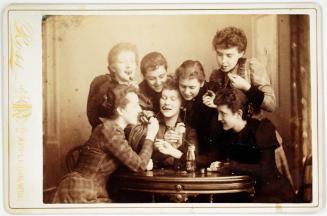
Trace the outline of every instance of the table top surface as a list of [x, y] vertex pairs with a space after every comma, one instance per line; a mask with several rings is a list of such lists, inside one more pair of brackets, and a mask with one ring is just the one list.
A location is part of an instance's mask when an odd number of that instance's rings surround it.
[[143, 192], [148, 192], [158, 194], [185, 194], [189, 195], [206, 194], [213, 194], [232, 193], [247, 192], [250, 194], [254, 194], [254, 181], [250, 176], [244, 175], [240, 175], [229, 172], [222, 172], [218, 171], [214, 172], [207, 172], [203, 173], [199, 170], [195, 172], [178, 171], [171, 169], [156, 169], [151, 171], [137, 172], [132, 172], [132, 171], [123, 169], [116, 172], [112, 177], [115, 184], [115, 187], [123, 190]]
[[177, 182], [175, 181], [192, 182], [196, 181], [199, 182], [218, 182], [231, 181], [235, 182], [240, 181], [251, 181], [250, 177], [246, 175], [240, 175], [229, 172], [220, 172], [218, 171], [201, 173], [200, 170], [194, 172], [178, 171], [171, 169], [155, 169], [155, 170], [140, 172], [134, 172], [127, 170], [119, 170], [116, 174], [115, 172], [115, 177], [122, 179], [132, 179], [136, 181], [141, 180], [152, 181], [156, 181]]

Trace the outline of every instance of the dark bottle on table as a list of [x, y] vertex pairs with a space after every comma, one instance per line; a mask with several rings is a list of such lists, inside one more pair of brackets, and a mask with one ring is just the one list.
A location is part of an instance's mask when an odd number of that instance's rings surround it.
[[188, 149], [186, 157], [186, 171], [189, 172], [194, 172], [196, 170], [196, 166], [195, 149], [195, 144], [194, 146], [193, 144], [188, 146]]

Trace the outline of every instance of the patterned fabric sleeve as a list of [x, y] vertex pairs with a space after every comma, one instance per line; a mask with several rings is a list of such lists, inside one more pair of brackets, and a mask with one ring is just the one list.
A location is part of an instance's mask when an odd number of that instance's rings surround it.
[[128, 143], [125, 137], [123, 130], [116, 127], [110, 127], [112, 128], [107, 128], [103, 130], [104, 136], [104, 150], [111, 154], [122, 163], [135, 172], [145, 170], [153, 151], [153, 141], [146, 139], [144, 142], [139, 154], [136, 153]]
[[248, 67], [250, 71], [250, 75], [251, 85], [255, 86], [256, 87], [264, 93], [264, 96], [263, 101], [261, 105], [261, 108], [265, 110], [265, 111], [272, 112], [275, 110], [276, 106], [276, 100], [273, 88], [272, 87], [270, 79], [266, 70], [264, 66], [257, 60], [253, 58], [247, 61], [247, 67]]

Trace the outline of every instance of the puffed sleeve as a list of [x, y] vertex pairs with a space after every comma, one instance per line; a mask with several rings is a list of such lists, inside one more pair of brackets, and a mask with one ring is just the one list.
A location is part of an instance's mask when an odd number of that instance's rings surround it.
[[150, 159], [152, 154], [153, 148], [153, 141], [145, 139], [139, 154], [136, 153], [128, 143], [125, 137], [124, 131], [117, 127], [112, 127], [110, 128], [104, 128], [103, 131], [105, 141], [104, 141], [103, 145], [104, 151], [108, 152], [118, 159], [122, 163], [135, 172], [145, 170]]
[[272, 87], [271, 82], [265, 67], [257, 60], [257, 59], [253, 58], [247, 61], [247, 67], [249, 68], [250, 72], [251, 85], [252, 85], [257, 88], [264, 93], [263, 102], [262, 100], [261, 108], [266, 111], [271, 112], [275, 111], [276, 105], [276, 100], [273, 88]]
[[265, 149], [272, 148], [270, 149], [275, 149], [280, 146], [279, 145], [276, 135], [276, 129], [275, 127], [270, 120], [266, 119], [263, 119], [259, 124], [255, 134], [256, 140], [257, 145], [259, 149]]

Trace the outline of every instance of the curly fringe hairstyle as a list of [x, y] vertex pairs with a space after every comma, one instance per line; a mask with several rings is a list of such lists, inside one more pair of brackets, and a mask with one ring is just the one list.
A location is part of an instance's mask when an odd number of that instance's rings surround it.
[[217, 92], [214, 100], [214, 104], [218, 106], [227, 105], [228, 109], [229, 107], [233, 113], [237, 112], [240, 108], [243, 112], [242, 118], [246, 120], [247, 119], [251, 118], [252, 115], [251, 106], [247, 97], [241, 90], [234, 88], [227, 88]]
[[125, 108], [129, 101], [126, 97], [127, 94], [132, 92], [138, 95], [138, 91], [135, 87], [131, 86], [123, 85], [118, 85], [113, 88], [109, 88], [105, 96], [105, 99], [102, 105], [105, 109], [107, 113], [107, 117], [111, 119], [114, 119], [118, 117], [117, 107], [118, 108]]
[[146, 72], [155, 70], [158, 66], [164, 66], [167, 71], [168, 64], [167, 66], [167, 62], [165, 58], [161, 53], [157, 52], [150, 52], [142, 58], [140, 65], [140, 70], [144, 77], [146, 73]]
[[205, 75], [204, 70], [202, 65], [199, 61], [193, 60], [186, 60], [176, 69], [176, 73], [177, 81], [178, 81], [181, 79], [191, 79], [195, 78], [199, 80], [202, 84], [203, 81], [205, 81]]
[[165, 90], [176, 90], [178, 93], [179, 97], [181, 97], [182, 99], [182, 97], [179, 90], [179, 86], [175, 75], [169, 74], [166, 81], [163, 85], [162, 92]]
[[218, 48], [223, 49], [228, 49], [233, 47], [237, 47], [239, 52], [242, 52], [246, 50], [247, 44], [247, 38], [243, 30], [242, 29], [230, 26], [223, 29], [217, 31], [213, 39], [212, 43], [214, 50], [217, 50]]

